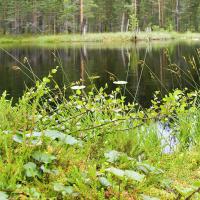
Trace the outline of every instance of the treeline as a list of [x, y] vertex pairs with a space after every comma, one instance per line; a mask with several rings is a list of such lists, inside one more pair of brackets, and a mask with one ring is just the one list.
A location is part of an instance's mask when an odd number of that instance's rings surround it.
[[15, 34], [38, 33], [52, 34], [61, 33], [92, 32], [114, 32], [134, 30], [150, 31], [153, 30], [165, 29], [171, 31], [173, 30], [178, 31], [199, 31], [200, 17], [200, 0], [0, 0], [0, 34]]

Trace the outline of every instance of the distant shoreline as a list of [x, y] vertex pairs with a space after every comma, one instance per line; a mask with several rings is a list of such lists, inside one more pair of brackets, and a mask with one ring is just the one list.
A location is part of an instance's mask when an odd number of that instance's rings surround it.
[[150, 32], [152, 33], [141, 32], [135, 35], [134, 33], [127, 32], [122, 33], [120, 32], [118, 33], [89, 33], [85, 35], [73, 34], [69, 34], [47, 35], [1, 35], [0, 38], [0, 44], [4, 44], [21, 43], [25, 44], [36, 43], [42, 44], [43, 43], [52, 43], [56, 44], [61, 43], [69, 43], [96, 42], [100, 43], [107, 42], [131, 42], [147, 41], [145, 42], [153, 41], [174, 40], [178, 39], [179, 40], [195, 40], [200, 41], [200, 33], [194, 33], [188, 32], [184, 33], [170, 32]]

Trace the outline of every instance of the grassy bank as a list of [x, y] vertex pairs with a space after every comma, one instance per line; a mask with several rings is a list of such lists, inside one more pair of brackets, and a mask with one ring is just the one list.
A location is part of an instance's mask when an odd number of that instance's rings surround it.
[[[7, 100], [7, 94], [3, 94], [0, 100], [0, 159], [0, 197], [4, 199], [110, 199], [168, 199], [199, 199], [200, 181], [200, 170], [199, 166], [200, 160], [199, 140], [200, 136], [200, 117], [198, 105], [198, 92], [189, 93], [176, 90], [161, 100], [158, 92], [152, 102], [152, 107], [148, 109], [142, 109], [135, 103], [126, 105], [118, 87], [110, 94], [105, 93], [107, 86], [98, 90], [94, 88], [91, 92], [86, 92], [83, 86], [78, 85], [60, 90], [57, 85], [48, 86], [56, 70], [52, 70], [48, 78], [44, 78], [43, 81], [37, 82], [35, 87], [27, 91], [17, 104], [13, 105], [11, 100]], [[71, 90], [72, 94], [68, 99], [64, 98], [67, 89]]]
[[[13, 43], [73, 43], [78, 42], [76, 43], [83, 42], [113, 42], [117, 41], [120, 42], [131, 41], [135, 41], [135, 36], [133, 33], [127, 32], [129, 33], [93, 33], [82, 36], [78, 34], [74, 34], [52, 35], [42, 35], [28, 36], [24, 35], [18, 36], [1, 36], [0, 39], [0, 44]], [[190, 39], [199, 40], [200, 38], [200, 34], [198, 33], [187, 33], [165, 32], [156, 32], [148, 33], [142, 32], [138, 34], [137, 35], [136, 40], [139, 41], [164, 40], [181, 39], [186, 40]]]

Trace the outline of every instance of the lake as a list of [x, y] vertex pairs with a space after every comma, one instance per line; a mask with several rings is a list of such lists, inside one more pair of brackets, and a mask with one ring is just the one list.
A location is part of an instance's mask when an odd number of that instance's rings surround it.
[[71, 45], [67, 44], [52, 45], [48, 44], [42, 45], [20, 45], [16, 46], [10, 45], [4, 45], [0, 46], [0, 93], [7, 90], [9, 96], [14, 98], [15, 100], [22, 95], [26, 85], [29, 87], [34, 85], [34, 79], [30, 71], [32, 71], [40, 78], [48, 75], [49, 71], [57, 66], [60, 66], [58, 71], [54, 79], [61, 85], [70, 83], [82, 79], [87, 88], [92, 88], [91, 83], [95, 84], [98, 88], [108, 83], [110, 91], [118, 86], [112, 83], [116, 80], [121, 80], [129, 82], [126, 86], [122, 86], [128, 101], [137, 100], [143, 106], [148, 107], [155, 91], [159, 90], [164, 94], [176, 88], [182, 88], [187, 87], [192, 89], [198, 87], [199, 83], [198, 68], [199, 64], [198, 55], [198, 48], [200, 48], [200, 42], [196, 41], [179, 42], [177, 41], [150, 42], [128, 43], [108, 43], [104, 44], [94, 43], [81, 44], [79, 43]]

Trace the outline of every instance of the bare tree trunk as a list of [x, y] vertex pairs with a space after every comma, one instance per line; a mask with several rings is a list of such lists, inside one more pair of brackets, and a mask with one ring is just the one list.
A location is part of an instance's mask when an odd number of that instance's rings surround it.
[[159, 16], [159, 25], [161, 28], [161, 4], [160, 0], [158, 0], [158, 10], [159, 14], [158, 12]]
[[46, 29], [46, 16], [43, 16], [42, 19], [42, 32], [44, 33]]
[[83, 21], [82, 30], [82, 34], [85, 35], [87, 31], [87, 27], [88, 29], [87, 25], [87, 21], [84, 17]]
[[165, 2], [164, 4], [165, 0], [161, 0], [161, 11], [162, 11], [161, 15], [162, 27], [164, 27], [164, 22], [165, 24], [164, 18], [165, 4]]
[[54, 16], [53, 23], [53, 30], [55, 36], [56, 33], [56, 16]]
[[125, 15], [124, 11], [122, 15], [121, 28], [121, 32], [124, 32], [124, 25], [125, 19]]
[[138, 4], [137, 0], [133, 0], [134, 12], [136, 18], [137, 16], [137, 4]]
[[178, 33], [179, 29], [179, 19], [180, 5], [180, 1], [178, 0], [176, 0], [176, 5], [175, 16], [175, 20], [176, 30]]
[[4, 36], [6, 33], [6, 27], [7, 29], [6, 25], [7, 11], [7, 2], [4, 2], [3, 5], [3, 13], [2, 26], [2, 32]]
[[126, 30], [127, 33], [129, 29], [129, 19], [127, 19]]
[[65, 21], [64, 24], [64, 32], [70, 33], [70, 28], [68, 26], [68, 21]]
[[19, 19], [18, 12], [18, 8], [16, 8], [15, 13], [14, 27], [14, 33], [17, 34], [19, 33]]
[[102, 25], [101, 22], [99, 22], [98, 27], [98, 32], [100, 33], [102, 29]]
[[162, 28], [164, 24], [164, 4], [163, 0], [158, 0], [158, 4], [159, 18], [159, 26]]
[[83, 8], [83, 0], [79, 0], [80, 6], [80, 33], [83, 34], [84, 22]]
[[33, 33], [36, 33], [37, 31], [37, 14], [34, 10], [33, 14], [32, 18], [33, 17], [32, 27]]

